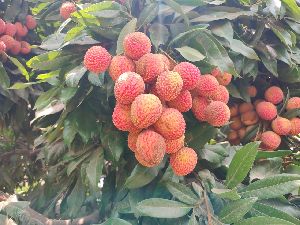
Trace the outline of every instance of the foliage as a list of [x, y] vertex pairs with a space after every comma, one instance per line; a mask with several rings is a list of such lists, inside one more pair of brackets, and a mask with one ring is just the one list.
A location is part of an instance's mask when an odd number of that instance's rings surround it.
[[[24, 198], [32, 203], [30, 207], [50, 218], [72, 219], [96, 213], [100, 224], [204, 224], [299, 224], [300, 212], [299, 190], [300, 184], [299, 141], [295, 138], [287, 139], [281, 152], [263, 152], [258, 149], [259, 142], [251, 142], [243, 146], [231, 146], [224, 141], [223, 129], [216, 129], [205, 123], [199, 123], [189, 112], [184, 115], [187, 122], [186, 145], [197, 150], [199, 160], [195, 172], [186, 177], [178, 177], [173, 174], [166, 159], [158, 167], [146, 168], [136, 163], [134, 156], [126, 147], [126, 134], [113, 127], [111, 116], [115, 102], [113, 94], [113, 82], [107, 72], [97, 75], [87, 72], [82, 63], [84, 54], [91, 45], [100, 44], [114, 55], [123, 53], [122, 42], [125, 35], [137, 30], [147, 33], [156, 51], [166, 54], [177, 62], [188, 60], [198, 66], [203, 74], [218, 66], [224, 71], [232, 73], [236, 78], [229, 88], [232, 98], [250, 101], [245, 87], [254, 82], [263, 89], [272, 83], [285, 88], [288, 97], [299, 95], [300, 81], [300, 9], [295, 0], [241, 1], [147, 0], [129, 0], [122, 4], [116, 1], [87, 1], [77, 4], [77, 9], [68, 20], [61, 22], [59, 15], [60, 1], [31, 0], [31, 11], [39, 20], [38, 35], [42, 42], [31, 59], [18, 59], [21, 65], [13, 69], [19, 78], [18, 83], [9, 81], [14, 75], [10, 63], [0, 67], [0, 105], [10, 104], [3, 114], [8, 124], [18, 124], [21, 130], [31, 131], [33, 148], [38, 150], [38, 155], [27, 162], [33, 169], [28, 174], [33, 174], [31, 185]], [[20, 215], [0, 206], [0, 211], [21, 223]], [[29, 80], [24, 79], [25, 70], [29, 75]], [[9, 163], [15, 159], [10, 156]], [[15, 102], [10, 96], [17, 97]]]

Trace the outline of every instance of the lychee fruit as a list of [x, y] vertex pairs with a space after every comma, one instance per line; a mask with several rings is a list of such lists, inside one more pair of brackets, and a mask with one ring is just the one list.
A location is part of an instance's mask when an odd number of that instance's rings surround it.
[[182, 91], [176, 98], [172, 100], [167, 103], [169, 107], [174, 108], [181, 112], [185, 112], [189, 111], [192, 107], [192, 97], [190, 92], [186, 90], [184, 91]]
[[274, 132], [279, 135], [288, 135], [290, 132], [292, 128], [291, 122], [288, 119], [281, 117], [278, 116], [277, 118], [273, 120], [271, 125]]
[[161, 102], [158, 97], [152, 94], [142, 94], [137, 97], [136, 97], [131, 106], [131, 118], [133, 122], [134, 125], [139, 128], [146, 128], [150, 126], [156, 122], [160, 117], [161, 116], [163, 107]]
[[231, 125], [229, 125], [232, 130], [240, 130], [238, 129], [242, 128], [243, 125], [239, 116], [236, 116], [231, 118], [232, 123], [229, 124]]
[[195, 88], [195, 90], [198, 94], [199, 95], [208, 97], [209, 96], [218, 89], [219, 85], [219, 84], [216, 78], [211, 75], [207, 74], [208, 75], [204, 75], [200, 76], [200, 77], [197, 84]]
[[169, 101], [175, 99], [180, 93], [182, 89], [183, 85], [183, 81], [181, 77], [177, 72], [167, 71], [158, 76], [156, 83], [156, 90], [160, 98], [161, 98], [166, 101]]
[[158, 55], [164, 63], [168, 69], [168, 70], [172, 70], [173, 69], [170, 61], [166, 55], [162, 54], [158, 54]]
[[133, 151], [134, 153], [136, 150], [136, 144], [139, 133], [140, 132], [130, 132], [128, 135], [128, 145], [129, 149]]
[[231, 117], [234, 117], [238, 115], [239, 114], [238, 107], [238, 106], [239, 105], [235, 104], [234, 105], [230, 107], [230, 111]]
[[136, 150], [135, 152], [137, 160], [143, 165], [147, 167], [152, 167], [159, 164], [163, 159], [164, 155], [166, 151], [166, 144], [164, 139], [161, 135], [154, 131], [150, 130], [146, 130], [141, 132], [138, 136], [136, 144]]
[[257, 90], [255, 86], [252, 85], [248, 87], [247, 90], [248, 95], [253, 98], [256, 97], [257, 93]]
[[237, 131], [233, 130], [230, 130], [227, 136], [228, 140], [234, 140], [238, 138], [238, 134]]
[[113, 81], [117, 80], [120, 75], [126, 72], [134, 72], [135, 70], [135, 64], [132, 60], [125, 56], [114, 56], [111, 61], [109, 68], [109, 74], [111, 77]]
[[194, 65], [188, 62], [182, 62], [180, 63], [174, 67], [173, 71], [179, 73], [182, 78], [183, 82], [183, 90], [191, 90], [195, 88], [200, 77], [201, 73], [199, 69]]
[[250, 111], [246, 112], [242, 114], [241, 115], [241, 120], [244, 125], [248, 126], [256, 124], [258, 122], [259, 118], [256, 112], [254, 111]]
[[19, 41], [15, 41], [15, 42], [11, 49], [10, 48], [10, 53], [14, 55], [18, 55], [20, 53], [21, 49], [21, 43]]
[[268, 88], [265, 92], [264, 96], [267, 101], [272, 103], [276, 105], [277, 104], [283, 101], [284, 96], [283, 92], [280, 88], [276, 86], [271, 86], [273, 87]]
[[27, 15], [26, 18], [26, 27], [30, 30], [32, 30], [36, 28], [37, 24], [36, 19], [31, 15]]
[[15, 40], [10, 36], [8, 35], [2, 35], [4, 36], [0, 37], [0, 41], [4, 42], [4, 43], [6, 46], [6, 50], [10, 50], [15, 44]]
[[61, 5], [60, 9], [60, 13], [61, 17], [65, 20], [71, 17], [69, 16], [74, 12], [76, 11], [76, 5], [74, 3], [70, 2], [65, 2]]
[[31, 50], [31, 47], [29, 43], [25, 41], [21, 41], [20, 44], [21, 42], [21, 53], [24, 54], [29, 54]]
[[135, 127], [132, 121], [131, 120], [131, 107], [128, 105], [122, 105], [117, 103], [114, 109], [113, 115], [112, 116], [112, 120], [114, 124], [119, 130], [133, 132], [137, 132], [139, 129]]
[[260, 138], [261, 143], [260, 147], [263, 149], [267, 150], [272, 151], [278, 148], [281, 142], [281, 139], [279, 135], [272, 131], [265, 131], [267, 132], [263, 132]]
[[124, 51], [125, 55], [134, 60], [138, 60], [139, 59], [144, 55], [151, 52], [151, 42], [149, 38], [143, 33], [141, 32], [135, 32], [128, 34], [124, 39], [123, 43]]
[[15, 36], [17, 30], [15, 25], [11, 23], [6, 23], [6, 27], [5, 34], [11, 36], [11, 37]]
[[89, 71], [97, 74], [105, 72], [109, 66], [111, 61], [111, 56], [108, 51], [104, 48], [100, 46], [94, 46], [90, 48], [89, 48], [85, 54], [84, 59], [84, 65]]
[[232, 75], [231, 74], [226, 72], [222, 73], [218, 68], [215, 68], [211, 73], [218, 81], [220, 85], [226, 86], [230, 83], [232, 79]]
[[204, 97], [200, 96], [196, 97], [194, 97], [192, 103], [192, 111], [197, 120], [202, 121], [206, 121], [205, 110], [209, 104], [208, 100]]
[[136, 72], [141, 75], [143, 79], [146, 83], [150, 83], [156, 80], [157, 77], [164, 72], [168, 70], [167, 66], [165, 64], [161, 59], [161, 57], [157, 54], [148, 53], [144, 55], [136, 62]]
[[275, 105], [269, 102], [263, 101], [264, 102], [260, 102], [256, 107], [256, 111], [259, 117], [264, 120], [273, 120], [277, 115], [277, 109]]
[[287, 111], [289, 111], [295, 109], [300, 109], [300, 97], [293, 97], [289, 99], [286, 106]]
[[228, 103], [229, 99], [229, 93], [225, 86], [219, 85], [216, 91], [215, 91], [209, 95], [209, 98], [214, 101], [220, 101], [225, 103], [226, 104]]
[[239, 130], [238, 131], [238, 135], [239, 139], [243, 139], [245, 137], [246, 133], [246, 128], [244, 127]]
[[291, 124], [291, 128], [290, 135], [294, 136], [299, 134], [300, 132], [300, 119], [298, 118], [293, 118], [290, 120]]
[[183, 115], [177, 110], [172, 108], [166, 108], [168, 109], [164, 109], [161, 116], [154, 125], [154, 129], [159, 133], [166, 139], [170, 140], [174, 140], [179, 138], [184, 135], [185, 131], [186, 125]]
[[6, 50], [6, 46], [4, 42], [2, 41], [0, 41], [0, 53], [7, 51]]
[[197, 159], [198, 160], [196, 152], [191, 148], [185, 147], [184, 147], [175, 153], [170, 155], [170, 164], [175, 174], [179, 176], [184, 176], [192, 172], [194, 169], [197, 163]]
[[229, 108], [224, 102], [218, 101], [213, 101], [206, 107], [205, 112], [205, 116], [206, 120], [210, 125], [218, 127], [222, 126], [229, 122], [230, 116], [230, 112]]
[[25, 37], [27, 35], [28, 31], [27, 27], [23, 26], [20, 22], [16, 22], [15, 24], [16, 30], [16, 35], [19, 37]]
[[0, 34], [3, 34], [5, 32], [6, 28], [6, 24], [0, 17]]
[[134, 99], [145, 91], [145, 84], [141, 76], [134, 72], [124, 72], [126, 73], [121, 74], [117, 80], [116, 80], [114, 88], [114, 94], [117, 101], [122, 104], [131, 104], [134, 100]]
[[166, 153], [171, 154], [175, 153], [179, 150], [184, 146], [184, 141], [185, 137], [184, 135], [179, 138], [174, 140], [165, 140], [166, 144]]
[[252, 104], [251, 103], [247, 103], [245, 102], [239, 105], [239, 112], [240, 114], [250, 111], [254, 110], [254, 108]]

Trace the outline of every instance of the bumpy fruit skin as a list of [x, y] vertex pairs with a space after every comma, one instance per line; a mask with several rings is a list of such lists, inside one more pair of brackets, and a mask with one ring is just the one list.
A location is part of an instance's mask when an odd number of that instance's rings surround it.
[[289, 110], [298, 109], [300, 108], [300, 97], [293, 97], [289, 99], [286, 106], [286, 108], [289, 112]]
[[117, 79], [114, 88], [114, 94], [116, 99], [119, 103], [127, 105], [132, 103], [136, 97], [145, 92], [145, 84], [141, 76], [136, 73], [132, 72], [125, 72]]
[[7, 35], [3, 35], [0, 39], [0, 41], [4, 42], [4, 43], [6, 46], [6, 50], [9, 50], [14, 46], [15, 42], [15, 41], [11, 36]]
[[131, 118], [135, 126], [142, 129], [142, 128], [146, 128], [150, 126], [156, 122], [160, 117], [161, 116], [163, 107], [161, 102], [158, 97], [152, 94], [142, 94], [137, 97], [136, 97], [131, 106]]
[[288, 119], [281, 117], [278, 116], [277, 118], [272, 121], [271, 125], [274, 132], [279, 135], [288, 135], [290, 132], [292, 128], [291, 122]]
[[152, 167], [159, 164], [163, 159], [164, 155], [166, 151], [166, 144], [164, 139], [161, 135], [154, 131], [150, 130], [146, 130], [141, 132], [138, 136], [136, 144], [136, 152], [135, 150], [137, 160], [143, 165], [147, 167]]
[[254, 111], [250, 111], [246, 112], [242, 114], [241, 115], [241, 120], [244, 125], [248, 126], [256, 124], [258, 122], [259, 118], [256, 112]]
[[194, 169], [197, 163], [197, 159], [198, 160], [196, 152], [191, 148], [185, 147], [183, 147], [178, 151], [170, 156], [170, 164], [175, 174], [179, 176], [184, 176], [192, 172]]
[[130, 132], [128, 135], [128, 146], [131, 151], [135, 152], [136, 150], [136, 144], [139, 133], [140, 132]]
[[184, 135], [179, 138], [174, 140], [165, 140], [166, 142], [166, 153], [171, 154], [173, 154], [180, 150], [184, 145], [184, 141], [185, 137]]
[[200, 70], [194, 65], [188, 62], [182, 62], [180, 63], [174, 67], [173, 71], [179, 73], [182, 78], [183, 82], [183, 90], [191, 90], [195, 88], [197, 84], [201, 74]]
[[254, 109], [253, 105], [250, 103], [243, 103], [239, 105], [239, 113], [241, 114], [246, 112], [251, 111]]
[[291, 124], [291, 128], [290, 135], [294, 136], [299, 134], [300, 132], [300, 119], [298, 118], [293, 118], [290, 120]]
[[89, 48], [86, 53], [84, 57], [84, 66], [90, 71], [97, 74], [101, 73], [106, 71], [110, 64], [111, 60], [111, 56], [108, 51], [104, 48], [100, 46], [94, 46], [90, 48]]
[[225, 103], [226, 104], [228, 103], [229, 99], [229, 93], [225, 86], [219, 85], [216, 91], [215, 91], [209, 95], [209, 98], [214, 101], [220, 101]]
[[151, 42], [149, 38], [143, 33], [139, 32], [135, 32], [127, 35], [124, 39], [123, 43], [124, 51], [125, 55], [134, 60], [138, 60], [139, 59], [144, 55], [151, 52]]
[[2, 41], [0, 41], [0, 53], [7, 51], [6, 50], [6, 46], [4, 42]]
[[278, 148], [281, 142], [281, 139], [279, 135], [272, 131], [265, 131], [267, 132], [263, 132], [260, 138], [261, 144], [260, 148], [267, 150], [272, 151]]
[[273, 120], [277, 115], [277, 109], [275, 105], [269, 102], [263, 101], [264, 102], [260, 102], [256, 107], [256, 111], [258, 115], [261, 119], [269, 121], [269, 120]]
[[60, 8], [60, 13], [61, 17], [65, 20], [71, 17], [69, 16], [74, 12], [76, 11], [76, 5], [74, 3], [70, 2], [66, 2], [62, 4]]
[[10, 48], [10, 53], [14, 55], [18, 55], [20, 53], [21, 49], [21, 43], [19, 41], [15, 41], [15, 42], [11, 49]]
[[174, 140], [179, 138], [184, 135], [185, 131], [186, 125], [183, 115], [177, 110], [172, 108], [166, 108], [168, 109], [164, 109], [162, 115], [154, 125], [154, 129], [164, 137], [165, 139], [170, 140]]
[[240, 130], [238, 129], [242, 128], [243, 125], [239, 116], [235, 116], [237, 117], [233, 117], [231, 118], [232, 122], [233, 123], [229, 123], [231, 124], [229, 125], [232, 130]]
[[19, 37], [25, 37], [27, 35], [28, 31], [27, 27], [23, 26], [20, 22], [16, 22], [15, 24], [16, 30], [16, 35]]
[[219, 127], [224, 125], [229, 122], [230, 116], [230, 110], [228, 106], [223, 102], [219, 101], [213, 101], [206, 107], [205, 112], [205, 117], [208, 123], [212, 125], [213, 126]]
[[136, 62], [136, 72], [141, 75], [143, 79], [146, 83], [150, 83], [156, 80], [157, 77], [161, 74], [168, 70], [167, 65], [161, 60], [161, 56], [160, 56], [157, 54], [148, 53], [144, 55]]
[[269, 88], [265, 91], [265, 92], [264, 96], [266, 100], [274, 104], [278, 104], [278, 103], [282, 102], [282, 101], [284, 97], [283, 91], [278, 87], [277, 86], [273, 86]]
[[234, 104], [234, 105], [230, 107], [230, 111], [231, 117], [237, 116], [239, 113], [238, 109], [238, 105], [236, 104]]
[[255, 86], [252, 85], [248, 87], [247, 90], [248, 95], [253, 98], [254, 96], [255, 98], [257, 94], [257, 90]]
[[176, 98], [172, 100], [167, 103], [169, 107], [174, 108], [181, 112], [185, 112], [189, 111], [192, 107], [192, 97], [190, 92], [186, 90], [187, 91], [182, 91]]
[[5, 34], [11, 36], [11, 37], [15, 36], [17, 30], [15, 25], [11, 23], [6, 23], [6, 27]]
[[211, 71], [211, 75], [215, 77], [221, 76], [222, 74], [221, 70], [220, 69], [216, 67], [217, 68], [215, 68]]
[[26, 27], [30, 30], [32, 30], [36, 28], [37, 24], [36, 20], [33, 16], [29, 15], [27, 15], [26, 18]]
[[5, 32], [6, 28], [6, 24], [0, 17], [0, 34], [3, 34]]
[[221, 76], [217, 76], [216, 78], [218, 81], [220, 85], [226, 86], [230, 83], [232, 79], [232, 75], [230, 73], [224, 72]]
[[211, 75], [207, 74], [208, 75], [204, 75], [200, 76], [200, 77], [196, 86], [195, 90], [199, 95], [208, 97], [214, 92], [218, 90], [219, 84], [216, 78]]
[[112, 120], [114, 124], [119, 130], [133, 132], [137, 132], [139, 129], [135, 127], [131, 120], [131, 107], [127, 105], [116, 104], [112, 117]]
[[183, 81], [181, 77], [177, 72], [167, 71], [158, 76], [156, 83], [156, 87], [155, 88], [160, 98], [161, 98], [166, 101], [169, 101], [175, 99], [180, 93], [182, 89], [183, 85]]
[[120, 75], [126, 72], [134, 72], [135, 70], [135, 64], [132, 60], [125, 56], [114, 56], [111, 61], [109, 68], [109, 74], [111, 77], [113, 81], [117, 80]]
[[168, 70], [172, 70], [172, 66], [170, 61], [166, 55], [162, 54], [158, 54], [158, 55], [162, 61], [163, 61], [166, 66]]
[[31, 51], [31, 47], [29, 43], [25, 41], [21, 41], [21, 53], [24, 54], [29, 54]]
[[192, 111], [197, 120], [202, 121], [206, 121], [205, 110], [209, 104], [208, 100], [204, 97], [200, 96], [196, 97], [194, 97], [192, 103]]

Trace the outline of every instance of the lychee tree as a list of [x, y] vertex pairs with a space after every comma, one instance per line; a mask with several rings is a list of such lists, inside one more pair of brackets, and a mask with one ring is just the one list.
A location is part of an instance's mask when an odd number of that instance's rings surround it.
[[11, 89], [20, 91], [39, 90], [33, 92], [39, 97], [32, 104], [35, 118], [30, 118], [34, 139], [33, 149], [38, 149], [38, 155], [30, 164], [41, 167], [35, 180], [18, 200], [5, 194], [0, 196], [0, 222], [10, 218], [19, 224], [175, 224], [300, 224], [300, 210], [299, 192], [300, 182], [299, 148], [300, 118], [299, 90], [300, 74], [299, 70], [300, 58], [299, 40], [300, 34], [300, 9], [296, 0], [245, 1], [142, 0], [108, 1], [50, 1], [34, 0], [30, 9], [38, 22], [37, 30], [42, 43], [33, 50], [36, 54], [21, 67], [17, 62], [19, 72], [30, 71], [27, 83], [11, 85]]

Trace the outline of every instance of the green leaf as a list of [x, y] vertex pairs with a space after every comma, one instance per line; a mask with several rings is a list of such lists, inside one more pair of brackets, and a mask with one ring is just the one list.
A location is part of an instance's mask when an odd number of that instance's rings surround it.
[[153, 2], [145, 6], [142, 11], [138, 19], [137, 24], [138, 30], [144, 26], [147, 25], [153, 21], [157, 15], [158, 14], [159, 6], [157, 2]]
[[246, 199], [242, 199], [228, 203], [221, 211], [219, 214], [219, 217], [222, 222], [228, 224], [234, 223], [242, 219], [247, 212], [249, 212], [255, 202], [256, 202], [257, 198], [248, 198]]
[[256, 162], [251, 171], [249, 176], [251, 181], [252, 180], [257, 179], [261, 179], [275, 175], [280, 174], [280, 173], [282, 169], [282, 165], [283, 161], [282, 158], [276, 157], [278, 158], [274, 158], [263, 160]]
[[150, 37], [151, 41], [156, 48], [157, 50], [159, 46], [162, 45], [166, 44], [168, 40], [170, 35], [167, 27], [163, 25], [158, 23], [153, 23], [149, 28]]
[[150, 168], [141, 166], [139, 163], [133, 170], [130, 176], [131, 177], [128, 177], [124, 185], [126, 187], [130, 189], [138, 188], [146, 185], [152, 181], [157, 175], [159, 171], [157, 167]]
[[207, 144], [202, 148], [198, 150], [198, 151], [200, 158], [206, 160], [212, 164], [216, 168], [221, 166], [224, 159], [229, 156], [226, 148], [220, 144], [211, 145]]
[[240, 199], [240, 195], [238, 194], [236, 189], [221, 189], [213, 188], [211, 191], [217, 195], [218, 197], [231, 200], [236, 200]]
[[39, 47], [46, 50], [50, 51], [52, 50], [56, 50], [60, 48], [63, 43], [66, 36], [66, 34], [60, 33], [55, 33], [46, 37], [46, 38]]
[[85, 188], [82, 182], [82, 180], [80, 176], [79, 176], [77, 180], [76, 184], [73, 189], [71, 193], [67, 198], [68, 211], [68, 215], [72, 218], [73, 218], [77, 217], [83, 203], [85, 199]]
[[300, 7], [298, 6], [296, 1], [294, 0], [282, 0], [283, 3], [287, 9], [295, 19], [299, 21], [300, 19]]
[[6, 72], [5, 68], [4, 68], [2, 63], [0, 61], [0, 85], [5, 89], [9, 87], [10, 85], [10, 80], [7, 73]]
[[193, 205], [196, 204], [199, 199], [197, 197], [191, 190], [191, 189], [182, 184], [178, 183], [171, 182], [167, 182], [166, 185], [166, 186], [170, 193], [180, 201], [189, 205]]
[[75, 123], [67, 118], [67, 120], [66, 118], [64, 122], [63, 137], [64, 143], [69, 147], [70, 147], [78, 131]]
[[251, 215], [256, 216], [267, 216], [274, 217], [288, 221], [296, 225], [296, 224], [300, 224], [300, 220], [288, 214], [287, 213], [273, 207], [262, 203], [256, 202], [253, 206], [252, 210], [251, 211]]
[[205, 57], [204, 55], [197, 50], [188, 46], [184, 46], [180, 48], [174, 48], [178, 51], [179, 51], [182, 56], [189, 61], [194, 62], [203, 60]]
[[183, 203], [177, 202], [175, 201], [158, 198], [153, 198], [151, 199], [147, 199], [142, 201], [137, 204], [137, 210], [144, 215], [157, 218], [178, 218], [183, 216], [187, 214], [192, 208], [192, 207], [187, 205]]
[[293, 152], [290, 150], [278, 150], [276, 151], [271, 152], [269, 151], [258, 151], [256, 158], [256, 160], [258, 159], [262, 159], [278, 157], [284, 157], [289, 155]]
[[72, 87], [77, 87], [80, 80], [86, 72], [87, 70], [84, 66], [80, 65], [81, 66], [78, 66], [73, 69], [66, 74], [66, 82], [67, 86]]
[[19, 70], [22, 74], [24, 77], [25, 75], [26, 80], [28, 81], [30, 77], [29, 78], [29, 74], [26, 69], [19, 61], [19, 60], [13, 57], [9, 56], [7, 56], [11, 61]]
[[98, 188], [98, 184], [100, 180], [100, 176], [102, 175], [102, 170], [104, 163], [104, 158], [103, 149], [101, 148], [97, 150], [97, 152], [91, 156], [91, 159], [86, 168], [86, 171], [87, 177], [93, 190], [95, 190], [95, 192]]
[[24, 83], [18, 82], [14, 84], [10, 87], [8, 88], [11, 89], [16, 89], [14, 90], [24, 89], [33, 85], [36, 84], [44, 82], [45, 81], [40, 81], [38, 82], [30, 82]]
[[250, 59], [257, 60], [259, 60], [259, 58], [256, 53], [253, 49], [249, 47], [241, 41], [240, 40], [232, 39], [230, 43], [230, 48], [237, 53], [239, 53]]
[[239, 183], [243, 181], [252, 167], [258, 150], [259, 144], [258, 142], [254, 142], [246, 145], [236, 152], [229, 166], [226, 179], [226, 186], [230, 188], [236, 187]]
[[131, 33], [135, 32], [136, 27], [137, 23], [137, 19], [135, 18], [134, 18], [126, 24], [123, 28], [120, 33], [117, 41], [117, 45], [116, 54], [118, 55], [122, 54], [124, 50], [123, 47], [123, 43], [125, 36]]
[[68, 164], [67, 169], [67, 175], [69, 176], [82, 162], [86, 160], [86, 158], [90, 156], [90, 153], [86, 154], [85, 154], [74, 160], [73, 160]]
[[35, 103], [34, 109], [35, 108], [36, 110], [40, 110], [48, 105], [53, 101], [54, 101], [53, 97], [61, 90], [61, 87], [57, 86], [59, 87], [54, 87], [46, 92], [45, 92], [39, 96]]
[[244, 198], [252, 197], [256, 197], [260, 199], [264, 199], [275, 198], [282, 195], [287, 194], [294, 190], [300, 186], [300, 175], [286, 174], [281, 174], [263, 179], [252, 183], [248, 186], [239, 191], [239, 194]]
[[275, 34], [281, 41], [284, 44], [288, 47], [293, 45], [292, 37], [290, 33], [285, 29], [284, 29], [281, 27], [274, 24], [269, 24], [271, 25], [271, 29]]
[[95, 74], [90, 72], [88, 75], [88, 79], [91, 83], [92, 84], [96, 86], [101, 86], [99, 87], [103, 86], [104, 80], [104, 73], [100, 74]]
[[260, 217], [255, 217], [249, 218], [245, 220], [240, 221], [234, 224], [235, 225], [296, 225], [292, 223], [284, 220], [272, 217], [264, 216], [258, 216]]
[[185, 22], [186, 26], [189, 26], [189, 20], [187, 16], [182, 9], [181, 5], [177, 3], [173, 0], [163, 0], [164, 3], [170, 7], [176, 12], [180, 14], [181, 14], [181, 15], [183, 18]]
[[65, 37], [64, 36], [64, 41], [66, 42], [71, 40], [75, 38], [76, 37], [77, 37], [82, 34], [83, 29], [84, 31], [84, 26], [78, 26], [74, 27], [69, 30], [68, 31]]
[[[132, 224], [122, 219], [116, 218], [111, 218], [105, 221], [106, 222], [99, 224], [102, 225], [132, 225]], [[93, 224], [96, 225], [98, 224]]]

